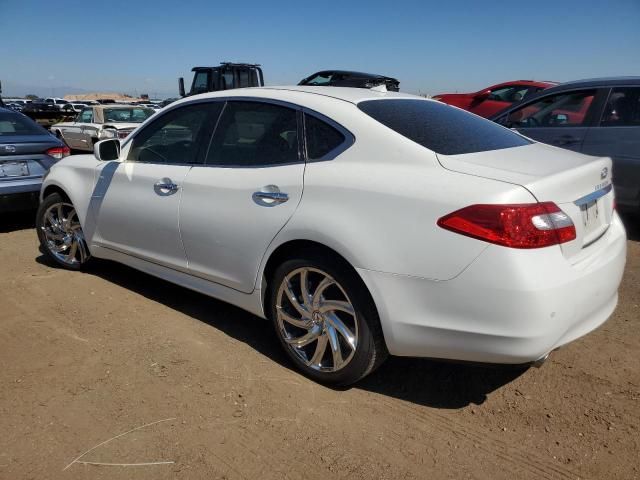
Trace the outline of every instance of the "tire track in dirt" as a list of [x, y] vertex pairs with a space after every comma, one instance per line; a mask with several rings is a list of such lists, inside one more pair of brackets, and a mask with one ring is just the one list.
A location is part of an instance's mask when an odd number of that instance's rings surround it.
[[523, 468], [534, 478], [578, 480], [584, 477], [571, 470], [558, 465], [550, 465], [548, 460], [531, 451], [524, 452], [519, 448], [512, 446], [484, 431], [470, 428], [447, 416], [431, 411], [419, 411], [414, 407], [406, 405], [401, 402], [393, 403], [383, 398], [381, 398], [379, 404], [386, 407], [384, 411], [402, 413], [418, 421], [414, 425], [424, 431], [428, 431], [429, 427], [433, 426], [447, 435], [459, 434], [462, 440], [491, 455], [499, 458], [505, 462], [503, 466], [508, 468], [515, 474], [514, 478], [522, 478]]

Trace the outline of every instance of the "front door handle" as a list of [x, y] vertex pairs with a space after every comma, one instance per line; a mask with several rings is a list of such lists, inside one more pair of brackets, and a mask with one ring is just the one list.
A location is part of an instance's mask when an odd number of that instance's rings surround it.
[[559, 137], [557, 141], [557, 144], [562, 145], [567, 145], [577, 143], [579, 142], [579, 139], [569, 135], [566, 135]]
[[289, 199], [289, 195], [286, 193], [280, 191], [276, 185], [269, 185], [264, 187], [261, 191], [254, 192], [252, 196], [255, 203], [262, 206], [275, 206], [287, 202]]
[[162, 179], [154, 184], [154, 189], [158, 194], [163, 195], [167, 195], [172, 194], [178, 191], [179, 187], [178, 185], [174, 183], [169, 179]]

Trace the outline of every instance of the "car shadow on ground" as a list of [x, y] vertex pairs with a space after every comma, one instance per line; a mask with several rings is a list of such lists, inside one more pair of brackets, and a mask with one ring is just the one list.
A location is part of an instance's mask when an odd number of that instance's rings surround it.
[[[439, 362], [423, 359], [391, 357], [378, 370], [351, 388], [357, 388], [431, 407], [447, 409], [455, 409], [484, 402], [488, 394], [515, 379], [527, 369], [522, 367], [491, 367]], [[88, 273], [133, 291], [145, 297], [205, 323], [246, 344], [284, 368], [294, 369], [289, 359], [282, 350], [269, 322], [228, 304], [113, 262], [98, 261]], [[36, 261], [51, 266], [44, 256], [40, 256]]]
[[633, 241], [640, 242], [640, 214], [625, 213], [621, 213], [620, 215], [626, 230], [628, 239]]
[[36, 209], [30, 210], [4, 213], [0, 214], [0, 233], [7, 233], [20, 230], [30, 229], [35, 227]]

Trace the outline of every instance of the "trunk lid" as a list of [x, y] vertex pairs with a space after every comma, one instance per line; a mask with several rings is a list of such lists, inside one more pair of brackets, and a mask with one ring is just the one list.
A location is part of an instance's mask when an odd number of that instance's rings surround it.
[[519, 185], [525, 188], [540, 202], [549, 201], [555, 202], [572, 220], [576, 229], [576, 239], [561, 245], [564, 254], [568, 259], [579, 260], [582, 256], [585, 249], [596, 242], [607, 230], [612, 220], [614, 199], [611, 178], [612, 163], [610, 158], [602, 158], [592, 157], [539, 143], [534, 143], [527, 146], [453, 156], [437, 155], [443, 167], [449, 170]]

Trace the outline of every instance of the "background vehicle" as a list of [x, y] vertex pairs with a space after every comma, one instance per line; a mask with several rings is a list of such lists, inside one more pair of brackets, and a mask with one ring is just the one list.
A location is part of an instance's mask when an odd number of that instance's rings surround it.
[[491, 119], [505, 126], [516, 129], [525, 135], [538, 141], [590, 155], [611, 157], [613, 161], [613, 181], [616, 191], [616, 201], [620, 207], [640, 212], [640, 77], [617, 77], [569, 82], [543, 91], [530, 100], [499, 113]]
[[97, 144], [94, 156], [72, 156], [52, 169], [43, 186], [37, 232], [48, 259], [68, 269], [80, 269], [91, 255], [118, 261], [220, 299], [272, 320], [280, 342], [296, 366], [315, 380], [335, 384], [350, 384], [371, 372], [389, 354], [499, 363], [521, 363], [540, 360], [552, 350], [587, 333], [605, 321], [615, 308], [626, 252], [625, 231], [613, 207], [608, 158], [592, 158], [534, 142], [497, 124], [442, 103], [399, 93], [340, 87], [275, 87], [219, 92], [177, 102], [156, 115], [123, 142], [113, 138]]
[[47, 128], [56, 123], [61, 122], [73, 117], [75, 113], [70, 103], [62, 104], [57, 104], [50, 102], [45, 102], [42, 98], [31, 102], [23, 107], [22, 112], [24, 114], [43, 127]]
[[473, 93], [440, 94], [432, 97], [435, 100], [458, 107], [487, 118], [501, 111], [515, 103], [519, 102], [525, 99], [541, 90], [557, 85], [557, 83], [545, 81], [517, 80], [518, 81], [506, 82], [492, 86]]
[[66, 143], [71, 148], [80, 150], [93, 151], [94, 144], [101, 139], [110, 138], [124, 138], [141, 123], [154, 114], [155, 110], [144, 107], [125, 105], [114, 105], [104, 105], [84, 107], [74, 120], [59, 123], [52, 125], [51, 132]]
[[179, 78], [179, 92], [182, 97], [215, 91], [246, 87], [253, 87], [264, 86], [263, 72], [259, 64], [254, 64], [223, 62], [218, 67], [196, 67], [192, 68], [194, 75], [189, 92], [185, 94], [184, 81], [183, 77]]
[[388, 91], [399, 91], [399, 81], [394, 78], [381, 75], [350, 71], [336, 70], [327, 70], [314, 73], [299, 82], [298, 85], [315, 86], [336, 86], [358, 88], [371, 88], [384, 85]]
[[0, 107], [0, 212], [36, 207], [43, 176], [54, 163], [65, 156], [69, 155], [69, 149], [59, 140], [27, 117], [11, 110]]
[[17, 112], [21, 112], [23, 109], [23, 105], [19, 103], [15, 103], [11, 102], [13, 103], [7, 103], [5, 106], [5, 107], [15, 111]]
[[69, 109], [70, 102], [61, 98], [53, 97], [49, 98], [46, 98], [42, 101], [46, 104], [52, 105], [59, 110], [64, 110]]

